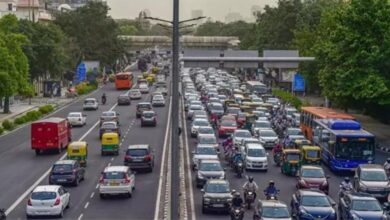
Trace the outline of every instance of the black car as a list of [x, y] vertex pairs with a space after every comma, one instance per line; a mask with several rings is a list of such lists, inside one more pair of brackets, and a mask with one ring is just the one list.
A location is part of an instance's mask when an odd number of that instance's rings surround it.
[[124, 166], [128, 166], [132, 169], [146, 169], [151, 172], [152, 172], [154, 165], [154, 152], [150, 145], [146, 144], [141, 144], [139, 145], [130, 145], [126, 151], [126, 154], [124, 160]]
[[99, 132], [99, 137], [102, 138], [103, 133], [114, 132], [118, 133], [119, 136], [121, 136], [120, 128], [118, 124], [116, 122], [112, 121], [107, 121], [109, 122], [104, 122], [101, 126]]
[[136, 109], [136, 117], [139, 118], [141, 117], [143, 111], [148, 111], [152, 110], [152, 104], [149, 102], [141, 102], [137, 104]]
[[202, 203], [202, 213], [206, 213], [209, 211], [222, 211], [227, 212], [230, 210], [232, 199], [232, 195], [230, 191], [229, 181], [225, 180], [224, 180], [211, 179], [207, 181], [202, 190], [203, 194]]
[[78, 186], [79, 182], [83, 180], [84, 180], [85, 170], [84, 168], [80, 166], [79, 162], [76, 160], [61, 160], [56, 162], [55, 162], [50, 172], [49, 177], [49, 184], [54, 184], [58, 185], [67, 184], [71, 184], [75, 186]]
[[118, 96], [118, 105], [130, 105], [131, 103], [131, 101], [129, 95], [125, 94], [122, 94]]
[[387, 219], [383, 209], [377, 199], [371, 195], [367, 193], [349, 193], [351, 194], [346, 194], [342, 197], [340, 199], [338, 207], [339, 214], [340, 219], [348, 220], [361, 219], [379, 220], [383, 219]]

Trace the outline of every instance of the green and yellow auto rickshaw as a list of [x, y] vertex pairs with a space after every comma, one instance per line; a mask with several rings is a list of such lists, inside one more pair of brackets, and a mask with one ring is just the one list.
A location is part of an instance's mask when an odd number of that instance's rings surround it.
[[114, 132], [108, 132], [110, 133], [105, 133], [102, 135], [101, 146], [101, 155], [112, 154], [119, 155], [119, 137], [118, 133]]
[[320, 165], [321, 161], [321, 151], [320, 147], [316, 146], [309, 146], [305, 145], [301, 147], [301, 150], [302, 164], [311, 164]]
[[296, 175], [301, 166], [302, 161], [301, 160], [301, 151], [298, 149], [284, 149], [283, 152], [281, 167], [281, 171], [284, 175], [285, 174], [293, 176], [297, 176]]
[[70, 143], [67, 148], [67, 159], [71, 160], [75, 160], [79, 161], [80, 165], [84, 167], [88, 166], [87, 165], [88, 148], [87, 150], [88, 145], [87, 142], [83, 141], [75, 141], [71, 143]]
[[242, 127], [242, 129], [246, 129], [250, 131], [251, 131], [252, 125], [256, 120], [257, 119], [256, 115], [252, 114], [247, 114], [246, 117], [245, 123]]
[[312, 142], [306, 139], [297, 139], [292, 142], [296, 145], [295, 146], [296, 149], [300, 149], [304, 146], [308, 146], [313, 145], [310, 143]]

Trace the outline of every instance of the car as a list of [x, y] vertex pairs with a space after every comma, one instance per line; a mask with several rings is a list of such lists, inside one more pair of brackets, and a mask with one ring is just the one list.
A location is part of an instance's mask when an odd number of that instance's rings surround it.
[[152, 109], [152, 104], [149, 102], [141, 102], [136, 105], [136, 118], [140, 118], [142, 114], [143, 111], [151, 111]]
[[252, 103], [257, 104], [263, 104], [264, 103], [262, 99], [258, 97], [253, 97], [252, 99]]
[[120, 94], [122, 95], [119, 95], [117, 99], [118, 105], [130, 105], [131, 103], [131, 97], [130, 99], [129, 95], [125, 94]]
[[206, 111], [202, 110], [195, 110], [193, 114], [192, 119], [193, 120], [197, 118], [209, 119], [208, 118], [208, 116]]
[[296, 108], [290, 107], [286, 107], [288, 108], [285, 108], [286, 115], [288, 119], [292, 119], [293, 114], [298, 113], [298, 110]]
[[201, 105], [191, 105], [188, 107], [187, 118], [188, 120], [192, 120], [193, 115], [194, 111], [199, 110], [204, 110], [203, 106]]
[[277, 219], [278, 220], [292, 220], [291, 215], [289, 212], [288, 207], [284, 202], [277, 200], [259, 200], [258, 204], [255, 208], [253, 219], [256, 220], [260, 219], [265, 220], [273, 220]]
[[99, 106], [99, 104], [96, 98], [86, 98], [84, 101], [83, 106], [83, 110], [97, 110]]
[[139, 89], [132, 89], [129, 91], [129, 95], [130, 99], [134, 100], [136, 99], [140, 99], [142, 98], [142, 94]]
[[229, 136], [233, 134], [238, 127], [237, 124], [238, 123], [234, 120], [221, 120], [221, 123], [219, 124], [218, 131], [218, 136], [220, 137]]
[[246, 138], [241, 140], [241, 143], [237, 143], [236, 146], [238, 146], [241, 151], [241, 153], [244, 153], [246, 148], [246, 145], [250, 143], [252, 143], [261, 144], [259, 140], [257, 138], [251, 137], [253, 138]]
[[298, 140], [305, 139], [305, 138], [300, 128], [293, 128], [289, 127], [291, 128], [287, 128], [286, 133], [287, 136], [288, 134], [289, 139], [293, 141], [296, 140]]
[[268, 152], [267, 154], [264, 148], [261, 144], [253, 143], [247, 143], [245, 147], [244, 157], [245, 169], [248, 170], [260, 170], [267, 171], [268, 169], [268, 158], [267, 160]]
[[222, 104], [220, 103], [211, 103], [208, 105], [208, 109], [210, 113], [210, 114], [214, 114], [218, 116], [220, 119], [224, 113], [224, 109]]
[[157, 120], [156, 113], [153, 111], [143, 111], [141, 117], [141, 126], [143, 126], [150, 125], [155, 127], [156, 125], [157, 127]]
[[197, 173], [196, 174], [196, 185], [198, 188], [203, 187], [203, 186], [209, 178], [210, 179], [225, 179], [226, 175], [224, 170], [219, 160], [218, 159], [214, 160], [204, 159], [205, 160], [200, 160], [199, 165], [196, 169]]
[[229, 107], [227, 108], [225, 113], [231, 115], [235, 116], [236, 118], [240, 112], [241, 114], [241, 109], [237, 107]]
[[163, 81], [159, 81], [159, 76], [165, 76], [160, 74], [159, 74], [157, 78], [157, 82], [155, 83], [156, 91], [160, 92], [165, 96], [167, 96], [168, 93], [167, 84], [165, 81], [164, 83], [165, 79]]
[[54, 184], [58, 185], [67, 184], [71, 184], [75, 186], [78, 186], [80, 181], [84, 180], [85, 173], [85, 169], [79, 165], [81, 164], [76, 160], [59, 160], [54, 163], [51, 169], [49, 176], [49, 184]]
[[292, 120], [294, 121], [295, 125], [296, 126], [300, 126], [300, 122], [301, 114], [299, 113], [293, 113], [292, 116]]
[[300, 189], [302, 190], [298, 190], [293, 194], [291, 202], [291, 211], [293, 216], [297, 219], [313, 220], [318, 219], [337, 220], [337, 212], [335, 208], [336, 204], [331, 198], [324, 193], [320, 191], [316, 190], [306, 190]]
[[322, 167], [318, 166], [307, 165], [303, 165], [298, 172], [298, 176], [297, 183], [296, 185], [297, 189], [317, 189], [322, 191], [326, 194], [330, 193], [329, 192], [329, 181], [328, 183], [329, 176], [326, 176], [324, 171]]
[[196, 118], [198, 119], [193, 120], [191, 124], [191, 137], [197, 137], [197, 130], [200, 128], [198, 127], [207, 126], [211, 126], [208, 120], [206, 119], [200, 118]]
[[356, 169], [353, 183], [354, 187], [357, 192], [364, 192], [370, 194], [378, 199], [382, 200], [387, 199], [390, 191], [390, 183], [389, 178], [383, 166], [378, 164], [361, 164]]
[[197, 135], [206, 134], [211, 135], [215, 135], [215, 133], [214, 129], [210, 126], [201, 126], [203, 127], [199, 127], [198, 130]]
[[73, 126], [84, 126], [86, 123], [86, 115], [81, 112], [70, 112], [67, 117], [67, 119], [70, 125]]
[[31, 193], [28, 200], [26, 210], [26, 217], [29, 218], [37, 216], [57, 216], [61, 218], [63, 217], [65, 209], [69, 208], [70, 204], [70, 194], [63, 186], [57, 185], [41, 185], [36, 187]]
[[258, 131], [261, 129], [272, 129], [271, 124], [268, 120], [257, 120], [252, 124], [251, 131], [254, 136], [258, 136]]
[[115, 123], [119, 124], [119, 113], [118, 113], [114, 111], [104, 111], [100, 117], [100, 126], [105, 122], [112, 121], [117, 122]]
[[354, 192], [343, 195], [340, 199], [338, 207], [339, 217], [341, 219], [347, 220], [364, 219], [377, 220], [388, 219], [385, 212], [376, 198], [371, 195], [366, 193], [357, 192]]
[[272, 149], [277, 143], [278, 145], [279, 140], [278, 135], [273, 131], [275, 130], [269, 129], [259, 129], [257, 132], [259, 140], [263, 146], [267, 149]]
[[148, 93], [149, 93], [149, 87], [146, 83], [142, 83], [140, 84], [139, 84], [138, 88], [141, 93], [141, 94]]
[[121, 133], [119, 125], [116, 122], [112, 121], [108, 121], [103, 123], [99, 130], [99, 134], [100, 140], [105, 132], [106, 133], [113, 132], [118, 133], [119, 136], [121, 136]]
[[241, 140], [247, 138], [252, 138], [252, 137], [251, 133], [247, 130], [241, 129], [236, 129], [233, 133], [233, 137], [232, 135], [233, 141], [233, 145], [235, 145], [241, 143]]
[[216, 211], [229, 212], [230, 210], [232, 199], [232, 195], [230, 189], [230, 185], [228, 181], [226, 180], [221, 180], [211, 179], [207, 181], [202, 190], [203, 195], [202, 196], [202, 213], [206, 213], [210, 211]]
[[154, 95], [152, 99], [152, 105], [155, 106], [165, 106], [165, 100], [163, 96], [164, 95]]
[[124, 164], [125, 166], [129, 166], [132, 170], [137, 169], [145, 169], [151, 172], [153, 171], [155, 158], [154, 157], [154, 151], [149, 144], [139, 144], [137, 145], [131, 145], [127, 148], [125, 157], [124, 158]]
[[207, 145], [205, 146], [197, 146], [193, 152], [192, 153], [192, 163], [193, 161], [192, 167], [195, 171], [199, 164], [199, 161], [205, 159], [218, 159], [218, 155], [216, 149], [212, 146]]
[[129, 198], [131, 198], [134, 190], [135, 190], [135, 173], [127, 166], [108, 166], [103, 171], [99, 180], [98, 190], [101, 199], [105, 199], [108, 195], [125, 195]]
[[214, 134], [203, 134], [199, 135], [199, 133], [197, 137], [197, 142], [198, 146], [211, 146], [215, 148], [216, 149], [218, 149], [218, 142]]

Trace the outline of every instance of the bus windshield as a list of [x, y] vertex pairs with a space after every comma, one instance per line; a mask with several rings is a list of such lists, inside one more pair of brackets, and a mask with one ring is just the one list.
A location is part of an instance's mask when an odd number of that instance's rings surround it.
[[119, 80], [128, 80], [129, 79], [129, 75], [116, 75], [116, 79]]
[[340, 140], [337, 141], [335, 152], [336, 154], [336, 158], [341, 159], [347, 159], [364, 160], [368, 160], [373, 158], [374, 154], [374, 142], [373, 140], [367, 141], [359, 141], [356, 139], [349, 140], [344, 142]]

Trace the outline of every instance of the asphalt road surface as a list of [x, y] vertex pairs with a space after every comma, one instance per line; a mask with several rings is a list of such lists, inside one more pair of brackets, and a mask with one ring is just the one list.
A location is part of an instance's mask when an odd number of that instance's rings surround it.
[[[150, 101], [150, 94], [143, 94], [142, 100], [133, 100], [130, 106], [116, 106], [117, 96], [127, 91], [117, 91], [112, 82], [91, 95], [99, 100], [104, 91], [107, 96], [107, 104], [99, 106], [98, 111], [86, 111], [87, 117], [87, 126], [72, 128], [73, 140], [85, 140], [89, 145], [85, 180], [76, 187], [66, 187], [71, 194], [71, 207], [64, 214], [64, 219], [135, 219], [139, 220], [146, 219], [153, 219], [157, 195], [163, 147], [168, 115], [169, 98], [166, 99], [166, 106], [155, 108], [158, 120], [157, 127], [140, 127], [140, 120], [135, 118], [135, 107], [137, 102], [144, 101]], [[40, 186], [48, 183], [47, 172], [53, 163], [61, 158], [64, 154], [48, 154], [37, 156], [30, 146], [30, 126], [26, 126], [10, 134], [0, 138], [0, 207], [4, 207], [10, 212], [7, 218], [12, 219], [26, 219], [25, 210], [28, 197], [22, 195], [29, 195], [31, 186], [38, 182]], [[136, 172], [136, 189], [131, 199], [123, 198], [100, 199], [97, 186], [101, 173], [107, 165], [123, 165], [124, 151], [130, 144], [149, 144], [155, 149], [155, 166], [152, 173]], [[100, 152], [101, 146], [98, 134], [99, 130], [98, 121], [102, 111], [113, 110], [119, 113], [122, 134], [121, 139], [120, 152], [119, 156], [101, 156]], [[70, 111], [82, 111], [82, 99], [57, 112], [52, 116], [65, 118]], [[139, 72], [134, 72], [136, 77]]]

